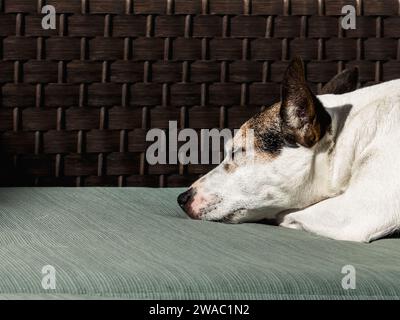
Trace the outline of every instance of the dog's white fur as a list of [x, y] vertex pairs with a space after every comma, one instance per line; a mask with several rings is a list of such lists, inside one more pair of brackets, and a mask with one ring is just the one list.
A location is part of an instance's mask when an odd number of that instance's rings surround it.
[[[398, 176], [400, 169], [400, 79], [340, 95], [323, 95], [318, 97], [332, 118], [332, 128], [313, 148], [284, 148], [278, 156], [270, 161], [257, 161], [247, 162], [245, 158], [237, 159], [240, 163], [233, 172], [227, 172], [222, 166], [233, 160], [225, 159], [223, 163], [193, 185], [197, 191], [197, 196], [192, 205], [193, 210], [202, 211], [201, 218], [207, 220], [226, 220], [233, 223], [255, 221], [266, 218], [278, 219], [280, 226], [304, 230], [333, 239], [363, 242], [369, 242], [392, 233], [400, 228], [400, 180]], [[234, 140], [240, 146], [243, 132], [239, 131]]]

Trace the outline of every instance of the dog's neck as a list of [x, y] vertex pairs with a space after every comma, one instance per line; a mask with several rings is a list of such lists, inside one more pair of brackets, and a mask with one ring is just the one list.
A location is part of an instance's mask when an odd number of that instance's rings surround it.
[[329, 114], [331, 115], [332, 121], [330, 129], [315, 147], [314, 165], [312, 171], [313, 183], [310, 191], [310, 195], [314, 199], [314, 203], [337, 196], [344, 192], [347, 188], [350, 180], [352, 167], [355, 159], [354, 146], [354, 137], [349, 137], [345, 125], [351, 110], [351, 106], [346, 105], [340, 108], [336, 108], [328, 109]]
[[[358, 161], [362, 158], [362, 154], [377, 137], [384, 135], [385, 130], [394, 135], [394, 129], [387, 124], [398, 122], [393, 121], [398, 113], [394, 111], [393, 99], [397, 99], [393, 94], [395, 87], [399, 85], [399, 80], [358, 90], [354, 92], [338, 96], [328, 95], [319, 97], [332, 119], [331, 129], [320, 142], [316, 148], [316, 163], [314, 172], [318, 178], [314, 192], [321, 198], [329, 198], [341, 194], [348, 188], [351, 178], [359, 168]], [[385, 123], [387, 127], [381, 126]]]
[[353, 106], [349, 104], [344, 104], [343, 106], [331, 108], [327, 108], [332, 120], [330, 129], [319, 143], [315, 146], [315, 164], [313, 169], [314, 183], [313, 191], [315, 198], [319, 201], [336, 196], [342, 193], [347, 189], [351, 177], [352, 169], [356, 157], [355, 146], [358, 143], [364, 143], [361, 141], [355, 141], [356, 138], [354, 134], [349, 132], [349, 126], [356, 131], [359, 124], [354, 122], [351, 116]]
[[355, 152], [351, 149], [354, 145], [353, 139], [349, 140], [349, 137], [346, 131], [346, 123], [349, 119], [349, 117], [352, 107], [351, 105], [344, 105], [343, 107], [328, 109], [332, 119], [331, 130], [327, 134], [325, 138], [322, 142], [323, 146], [322, 149], [323, 161], [327, 162], [324, 168], [324, 175], [326, 180], [324, 185], [326, 186], [326, 196], [329, 197], [335, 196], [340, 194], [346, 190], [351, 176], [351, 168], [354, 162]]

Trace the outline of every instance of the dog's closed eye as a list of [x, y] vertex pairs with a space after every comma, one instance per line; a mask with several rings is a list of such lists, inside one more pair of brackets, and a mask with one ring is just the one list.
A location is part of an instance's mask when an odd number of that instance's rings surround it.
[[299, 148], [299, 146], [294, 139], [293, 139], [289, 137], [285, 137], [284, 140], [285, 146], [289, 148]]

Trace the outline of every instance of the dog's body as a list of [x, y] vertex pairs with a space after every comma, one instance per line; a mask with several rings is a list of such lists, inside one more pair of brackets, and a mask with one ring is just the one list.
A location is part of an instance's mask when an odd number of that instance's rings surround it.
[[318, 155], [324, 158], [316, 169], [319, 181], [317, 193], [325, 200], [309, 207], [283, 216], [281, 226], [306, 230], [317, 234], [335, 239], [367, 242], [380, 238], [393, 232], [400, 228], [400, 180], [398, 176], [400, 168], [400, 80], [396, 80], [341, 95], [326, 95], [318, 97], [332, 117], [332, 136], [333, 148]]
[[228, 158], [219, 166], [194, 184], [190, 190], [180, 197], [180, 204], [192, 218], [235, 223], [273, 218], [280, 226], [302, 230], [339, 240], [369, 242], [392, 233], [400, 228], [400, 180], [396, 177], [400, 171], [400, 80], [393, 81], [339, 95], [333, 94], [314, 96], [305, 83], [304, 72], [301, 61], [293, 61], [284, 78], [281, 102], [273, 106], [245, 123], [234, 139], [232, 148], [239, 146], [244, 150], [244, 140], [250, 129], [254, 130], [256, 140], [254, 144], [255, 160], [250, 162], [244, 153], [234, 160]]

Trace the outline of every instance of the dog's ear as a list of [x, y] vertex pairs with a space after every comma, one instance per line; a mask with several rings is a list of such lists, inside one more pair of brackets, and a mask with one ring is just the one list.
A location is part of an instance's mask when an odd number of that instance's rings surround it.
[[320, 93], [323, 94], [342, 94], [356, 90], [359, 77], [359, 73], [358, 68], [354, 67], [355, 68], [347, 69], [337, 75], [325, 85], [322, 89]]
[[305, 79], [305, 73], [303, 63], [300, 58], [295, 58], [290, 64], [284, 76], [281, 91], [281, 105], [280, 114], [282, 121], [282, 132], [288, 145], [301, 145], [305, 147], [312, 147], [322, 138], [330, 125], [331, 119], [319, 100], [312, 92], [308, 86]]

